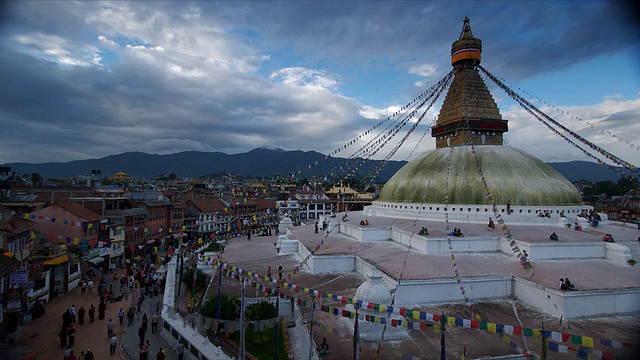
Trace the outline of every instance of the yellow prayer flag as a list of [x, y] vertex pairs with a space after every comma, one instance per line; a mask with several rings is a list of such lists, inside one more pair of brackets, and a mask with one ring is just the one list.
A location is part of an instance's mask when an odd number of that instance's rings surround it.
[[417, 319], [419, 320], [420, 318], [420, 311], [418, 311], [414, 310], [412, 314], [412, 318]]
[[582, 345], [585, 346], [589, 347], [593, 347], [593, 338], [585, 336], [582, 336]]
[[78, 245], [80, 243], [80, 239], [78, 238], [74, 238], [73, 244], [76, 245]]
[[145, 227], [144, 229], [144, 233], [148, 233], [148, 228]]
[[455, 317], [449, 316], [447, 316], [447, 321], [448, 325], [453, 326], [455, 326]]
[[386, 306], [381, 304], [379, 307], [379, 311], [381, 312], [385, 312], [386, 310]]
[[198, 241], [199, 245], [200, 244], [203, 242], [202, 238], [199, 238]]
[[88, 228], [93, 228], [93, 224], [91, 223], [89, 223], [88, 226]]
[[487, 323], [487, 329], [490, 333], [491, 332], [495, 333], [496, 331], [496, 324], [494, 323]]

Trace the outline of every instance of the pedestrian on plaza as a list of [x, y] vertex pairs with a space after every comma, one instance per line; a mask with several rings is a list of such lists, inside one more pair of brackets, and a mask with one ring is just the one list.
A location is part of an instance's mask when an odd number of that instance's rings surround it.
[[71, 355], [72, 349], [72, 348], [69, 344], [65, 350], [63, 354], [63, 356], [64, 360], [68, 360], [66, 359]]
[[95, 357], [91, 350], [92, 349], [87, 349], [87, 351], [85, 355], [85, 360], [95, 360]]
[[283, 269], [282, 265], [279, 265], [278, 272], [279, 280], [282, 280]]
[[72, 326], [74, 325], [70, 325], [67, 331], [68, 338], [68, 342], [69, 346], [74, 346], [75, 342], [76, 329]]
[[139, 350], [139, 356], [140, 360], [147, 360], [147, 356], [145, 344], [140, 342], [138, 352]]
[[66, 360], [75, 360], [77, 359], [75, 355], [73, 350], [71, 350], [69, 355], [66, 358]]
[[99, 303], [98, 310], [98, 319], [101, 320], [105, 318], [106, 306], [106, 304], [104, 300], [103, 300]]
[[117, 336], [113, 335], [111, 338], [110, 343], [110, 355], [114, 355], [116, 351], [116, 347], [118, 342], [118, 340]]
[[148, 327], [148, 318], [146, 313], [143, 314], [142, 322], [142, 326], [144, 329], [146, 331]]
[[92, 291], [94, 284], [93, 280], [90, 279], [87, 284], [87, 286], [88, 294], [92, 294]]
[[184, 356], [185, 347], [182, 341], [181, 341], [177, 344], [176, 349], [176, 351], [178, 355], [178, 359], [181, 360], [183, 360]]
[[139, 339], [141, 344], [143, 344], [145, 339], [145, 328], [142, 326], [141, 325], [138, 331], [138, 333]]
[[112, 320], [113, 319], [109, 319], [107, 326], [108, 334], [108, 338], [109, 338], [113, 337], [114, 333], [114, 330], [115, 326]]
[[63, 348], [67, 346], [67, 332], [66, 328], [62, 328], [59, 333], [60, 344], [60, 348]]
[[69, 309], [68, 308], [62, 316], [63, 322], [63, 326], [62, 324], [63, 329], [67, 329], [70, 324], [71, 326], [72, 320], [72, 316]]
[[72, 305], [70, 309], [71, 316], [72, 322], [73, 323], [75, 323], [76, 319], [76, 310], [75, 305]]
[[95, 318], [95, 306], [92, 304], [89, 309], [88, 314], [90, 324], [92, 324], [94, 322]]
[[127, 312], [128, 324], [128, 326], [131, 326], [133, 322], [135, 314], [135, 313], [132, 307], [130, 307]]
[[86, 282], [85, 280], [81, 280], [81, 292], [83, 295], [86, 291]]
[[158, 312], [152, 316], [151, 324], [152, 326], [152, 334], [154, 334], [157, 330], [158, 325], [159, 321], [159, 317], [160, 319]]
[[86, 311], [82, 305], [78, 311], [78, 320], [80, 325], [84, 324], [84, 320]]
[[165, 352], [163, 348], [162, 349], [161, 347], [156, 356], [156, 360], [165, 360], [166, 356]]
[[271, 266], [268, 266], [268, 279], [271, 280], [272, 280], [272, 271]]
[[123, 308], [120, 308], [120, 310], [118, 314], [120, 323], [120, 325], [123, 325], [124, 323], [125, 312], [124, 312]]
[[78, 360], [85, 360], [85, 351], [81, 351], [80, 356], [79, 355]]

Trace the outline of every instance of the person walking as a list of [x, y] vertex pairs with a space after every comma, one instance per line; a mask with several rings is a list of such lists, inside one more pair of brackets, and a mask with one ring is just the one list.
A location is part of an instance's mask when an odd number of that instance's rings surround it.
[[143, 344], [145, 339], [145, 328], [142, 326], [141, 325], [138, 331], [138, 333], [139, 339], [141, 344]]
[[71, 326], [72, 321], [72, 317], [69, 309], [68, 309], [62, 314], [63, 325], [62, 325], [64, 329], [67, 329], [70, 324]]
[[148, 356], [147, 357], [146, 347], [144, 343], [141, 343], [140, 342], [138, 352], [139, 350], [139, 359], [142, 360], [147, 360]]
[[88, 294], [92, 294], [92, 292], [94, 284], [93, 280], [90, 279], [87, 284], [87, 288]]
[[151, 323], [152, 327], [152, 334], [154, 334], [156, 333], [159, 321], [159, 317], [160, 318], [157, 312], [152, 317]]
[[78, 320], [80, 325], [84, 324], [84, 320], [86, 312], [86, 310], [82, 305], [78, 311]]
[[117, 336], [113, 335], [111, 338], [110, 343], [110, 355], [114, 355], [116, 351], [117, 343], [118, 345], [118, 340]]
[[73, 347], [75, 343], [75, 339], [76, 331], [73, 325], [70, 325], [67, 331], [69, 345]]
[[85, 355], [85, 360], [95, 360], [95, 357], [91, 350], [92, 349], [87, 349], [87, 351]]
[[282, 265], [279, 265], [278, 272], [279, 280], [282, 280], [283, 270], [283, 269]]
[[75, 305], [72, 305], [70, 309], [70, 311], [72, 323], [75, 323], [76, 319], [76, 310]]
[[165, 360], [166, 356], [165, 352], [163, 348], [162, 349], [161, 347], [156, 356], [156, 360]]
[[130, 307], [127, 312], [128, 326], [131, 326], [133, 322], [135, 315], [135, 313], [132, 307]]
[[181, 360], [183, 360], [184, 356], [185, 347], [182, 341], [181, 341], [177, 344], [176, 349], [176, 351], [178, 355], [178, 359]]
[[124, 308], [120, 308], [120, 310], [118, 314], [119, 318], [119, 324], [122, 325], [124, 324], [124, 321], [125, 313], [123, 309]]
[[60, 344], [60, 348], [65, 348], [67, 345], [67, 340], [68, 336], [67, 333], [67, 329], [63, 327], [60, 331], [59, 334]]
[[91, 324], [94, 322], [95, 318], [95, 306], [92, 304], [89, 309], [88, 313], [90, 325]]
[[112, 320], [113, 319], [109, 319], [108, 324], [107, 322], [108, 338], [109, 338], [113, 337], [114, 333], [114, 330], [115, 326]]
[[143, 314], [142, 322], [142, 326], [144, 329], [144, 331], [146, 331], [148, 327], [148, 318], [146, 313]]

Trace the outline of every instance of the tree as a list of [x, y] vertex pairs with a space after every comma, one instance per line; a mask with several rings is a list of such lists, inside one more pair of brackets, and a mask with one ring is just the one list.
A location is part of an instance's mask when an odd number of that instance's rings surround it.
[[[220, 320], [235, 320], [239, 318], [240, 300], [237, 298], [223, 293], [221, 299], [221, 305]], [[207, 317], [214, 318], [216, 314], [217, 300], [219, 296], [215, 296], [215, 297], [208, 299], [205, 303], [199, 310], [199, 312], [202, 316]]]
[[[207, 280], [206, 275], [201, 269], [197, 269], [196, 282], [196, 291], [203, 290], [206, 286]], [[193, 269], [188, 269], [184, 272], [183, 279], [183, 283], [190, 289], [193, 284]]]
[[265, 301], [261, 301], [258, 303], [247, 306], [247, 319], [252, 321], [265, 320], [273, 318], [277, 316], [275, 305], [271, 303]]

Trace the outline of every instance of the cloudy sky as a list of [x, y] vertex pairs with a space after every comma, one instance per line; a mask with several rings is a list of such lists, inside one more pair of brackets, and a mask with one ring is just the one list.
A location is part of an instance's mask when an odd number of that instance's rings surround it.
[[[235, 1], [179, 2], [14, 1], [0, 4], [0, 163], [23, 162], [58, 162], [95, 158], [131, 151], [164, 154], [190, 150], [238, 153], [261, 147], [318, 151], [327, 155], [363, 133], [440, 80], [450, 69], [450, 46], [460, 35], [463, 17], [470, 16], [473, 34], [483, 40], [483, 67], [512, 84], [514, 89], [575, 132], [629, 162], [640, 165], [640, 25], [633, 9], [617, 2], [516, 2], [330, 1], [247, 2]], [[528, 151], [545, 161], [590, 160], [518, 107], [508, 96], [485, 79], [511, 129], [506, 136], [509, 145]], [[404, 161], [436, 146], [429, 129], [440, 106], [436, 104], [393, 159]], [[376, 157], [383, 158], [390, 150], [381, 150]]]

